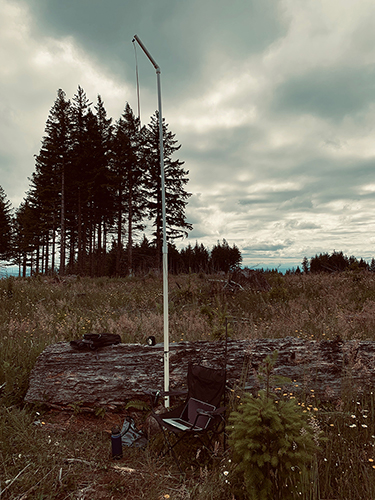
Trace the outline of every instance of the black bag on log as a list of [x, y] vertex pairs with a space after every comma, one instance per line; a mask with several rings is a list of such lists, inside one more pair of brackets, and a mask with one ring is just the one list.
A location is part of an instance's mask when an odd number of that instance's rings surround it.
[[74, 348], [79, 349], [88, 349], [95, 350], [99, 348], [115, 344], [121, 343], [121, 339], [120, 335], [116, 334], [106, 333], [102, 333], [100, 334], [84, 334], [82, 340], [76, 340], [70, 341], [70, 345]]

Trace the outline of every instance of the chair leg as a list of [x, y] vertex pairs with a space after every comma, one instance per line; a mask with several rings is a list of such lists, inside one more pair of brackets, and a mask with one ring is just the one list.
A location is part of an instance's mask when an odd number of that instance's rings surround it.
[[[181, 474], [183, 474], [183, 473], [180, 462], [178, 459], [177, 455], [175, 454], [174, 447], [180, 442], [183, 437], [183, 436], [177, 440], [174, 444], [171, 444], [167, 434], [163, 426], [158, 422], [163, 434], [164, 440], [165, 445], [163, 449], [160, 451], [159, 456], [164, 457], [166, 456], [168, 452], [170, 452]], [[162, 450], [166, 449], [166, 451]]]

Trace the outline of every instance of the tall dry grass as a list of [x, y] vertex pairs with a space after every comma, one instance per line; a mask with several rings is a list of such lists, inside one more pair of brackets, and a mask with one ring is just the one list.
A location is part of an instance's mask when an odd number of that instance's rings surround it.
[[[0, 403], [0, 499], [64, 498], [81, 498], [230, 499], [232, 494], [228, 456], [223, 456], [215, 468], [195, 471], [183, 480], [174, 475], [172, 464], [159, 462], [150, 450], [140, 456], [135, 450], [127, 458], [124, 464], [141, 471], [141, 476], [126, 477], [108, 467], [108, 435], [82, 433], [74, 436], [62, 431], [51, 436], [33, 423], [40, 418], [35, 414], [43, 409], [23, 407], [23, 400], [27, 387], [29, 374], [38, 356], [48, 344], [79, 338], [85, 333], [106, 331], [120, 334], [124, 342], [143, 342], [152, 334], [160, 343], [163, 337], [162, 306], [162, 279], [156, 275], [140, 278], [118, 279], [67, 277], [63, 279], [39, 277], [21, 279], [11, 278], [0, 280], [0, 386], [6, 383]], [[233, 338], [264, 338], [292, 336], [318, 340], [335, 338], [375, 340], [375, 274], [368, 272], [349, 272], [332, 275], [282, 275], [275, 273], [265, 275], [270, 285], [269, 291], [260, 291], [244, 284], [242, 288], [225, 288], [222, 276], [191, 275], [169, 277], [170, 341], [216, 340], [225, 334], [225, 320], [229, 319], [229, 331]], [[359, 400], [349, 390], [338, 403], [329, 407], [308, 396], [303, 403], [327, 438], [316, 458], [316, 482], [302, 494], [305, 499], [346, 499], [375, 498], [375, 405], [373, 393]], [[67, 458], [78, 458], [85, 462], [66, 462]], [[103, 496], [94, 496], [93, 483]]]

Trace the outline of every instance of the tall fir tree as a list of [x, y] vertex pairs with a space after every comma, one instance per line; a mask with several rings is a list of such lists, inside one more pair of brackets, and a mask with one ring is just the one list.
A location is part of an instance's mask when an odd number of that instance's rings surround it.
[[39, 232], [38, 228], [39, 222], [39, 212], [35, 207], [30, 204], [28, 200], [24, 200], [17, 209], [16, 214], [14, 228], [15, 236], [13, 250], [13, 259], [15, 264], [19, 265], [20, 271], [22, 268], [22, 276], [26, 276], [27, 265], [29, 265], [32, 271], [35, 264], [35, 260], [33, 257], [39, 243]]
[[72, 167], [69, 178], [69, 191], [70, 193], [67, 218], [69, 219], [70, 227], [70, 260], [71, 268], [76, 270], [79, 274], [84, 274], [89, 230], [89, 188], [92, 180], [91, 163], [90, 153], [92, 149], [88, 146], [90, 142], [88, 135], [87, 123], [90, 118], [89, 112], [91, 104], [85, 92], [82, 87], [78, 86], [77, 92], [72, 99]]
[[[175, 153], [179, 150], [181, 146], [175, 138], [175, 134], [168, 130], [168, 126], [163, 118], [163, 138], [165, 193], [166, 215], [166, 224], [167, 240], [173, 240], [177, 238], [187, 237], [188, 231], [192, 230], [192, 225], [186, 220], [185, 209], [191, 194], [186, 191], [185, 187], [188, 182], [188, 171], [184, 170], [183, 166], [184, 162], [174, 158]], [[159, 123], [158, 111], [154, 113], [147, 128], [145, 145], [146, 151], [147, 170], [146, 187], [148, 191], [148, 217], [152, 222], [154, 229], [154, 235], [160, 266], [160, 261], [163, 231], [161, 181], [160, 154]]]
[[40, 151], [36, 158], [36, 168], [31, 179], [31, 189], [29, 193], [31, 204], [38, 208], [40, 216], [44, 226], [44, 231], [48, 234], [52, 234], [52, 267], [54, 268], [55, 243], [56, 231], [60, 226], [60, 273], [65, 274], [65, 258], [66, 240], [65, 236], [66, 204], [66, 179], [70, 175], [71, 165], [71, 108], [70, 101], [66, 99], [66, 93], [60, 88], [57, 93], [57, 97], [48, 117]]
[[2, 187], [0, 185], [0, 260], [8, 260], [11, 254], [12, 232], [13, 222], [12, 213], [12, 209], [11, 204], [6, 195]]
[[133, 264], [132, 260], [133, 238], [134, 231], [144, 229], [144, 225], [141, 220], [145, 217], [146, 199], [144, 183], [145, 173], [145, 169], [143, 161], [143, 135], [139, 128], [139, 120], [135, 117], [129, 104], [126, 104], [123, 114], [117, 122], [115, 128], [112, 152], [112, 170], [115, 184], [117, 215], [117, 260], [116, 269], [119, 274], [120, 270], [120, 261], [123, 244], [123, 223], [127, 218], [127, 234], [128, 272], [132, 273]]
[[142, 221], [145, 215], [146, 205], [145, 178], [146, 170], [144, 160], [144, 129], [140, 130], [140, 123], [139, 119], [135, 117], [131, 108], [127, 102], [121, 118], [121, 129], [128, 136], [130, 149], [125, 168], [126, 190], [126, 206], [128, 222], [127, 229], [127, 237], [128, 271], [132, 273], [133, 264], [132, 260], [133, 238], [134, 232], [143, 230], [145, 226]]
[[[104, 103], [100, 95], [97, 96], [97, 105], [95, 106], [97, 123], [100, 140], [98, 147], [98, 160], [93, 183], [93, 201], [95, 212], [95, 220], [97, 227], [97, 243], [98, 265], [102, 267], [103, 260], [101, 257], [102, 251], [106, 249], [106, 238], [107, 230], [113, 223], [114, 212], [113, 207], [113, 191], [111, 185], [110, 158], [113, 134], [112, 118], [108, 118]], [[98, 272], [101, 274], [103, 269]]]
[[[85, 274], [89, 271], [91, 275], [96, 274], [98, 269], [95, 270], [95, 261], [94, 257], [98, 248], [98, 244], [96, 236], [100, 231], [101, 219], [99, 212], [103, 210], [109, 199], [105, 195], [107, 179], [106, 164], [106, 159], [103, 146], [102, 139], [97, 118], [90, 109], [86, 117], [86, 132], [84, 140], [81, 146], [87, 159], [87, 173], [84, 202], [84, 217], [83, 221], [85, 230], [83, 248], [83, 257], [86, 265]], [[80, 271], [83, 271], [81, 262]], [[89, 261], [86, 258], [88, 254]]]

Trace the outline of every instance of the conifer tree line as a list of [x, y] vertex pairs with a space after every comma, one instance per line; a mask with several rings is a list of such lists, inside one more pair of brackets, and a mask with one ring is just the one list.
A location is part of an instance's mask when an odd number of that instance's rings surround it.
[[368, 270], [374, 272], [375, 270], [375, 260], [373, 257], [370, 263], [366, 262], [363, 258], [358, 259], [354, 256], [350, 256], [344, 255], [342, 251], [334, 251], [330, 254], [326, 252], [317, 254], [309, 260], [305, 256], [302, 263], [302, 269], [304, 273], [331, 273], [340, 272], [348, 270], [361, 270], [359, 269]]
[[[93, 276], [108, 275], [122, 276], [160, 267], [162, 242], [162, 215], [159, 128], [158, 111], [153, 115], [149, 124], [142, 127], [127, 103], [121, 116], [115, 123], [107, 114], [102, 97], [98, 95], [96, 104], [91, 103], [83, 89], [79, 85], [76, 93], [70, 101], [62, 89], [58, 90], [56, 99], [49, 113], [39, 154], [35, 156], [35, 169], [30, 179], [30, 188], [14, 216], [4, 191], [0, 187], [0, 258], [10, 260], [21, 268], [21, 275], [26, 275], [27, 266], [37, 273], [59, 272]], [[186, 220], [185, 209], [191, 194], [186, 191], [189, 173], [175, 156], [181, 147], [163, 119], [163, 136], [166, 202], [166, 220], [170, 270], [174, 272], [229, 270], [238, 266], [242, 259], [237, 246], [230, 247], [226, 241], [218, 242], [210, 252], [202, 245], [189, 246], [179, 252], [175, 244], [175, 239], [187, 237], [192, 225]], [[143, 233], [148, 223], [153, 228], [148, 240]]]

